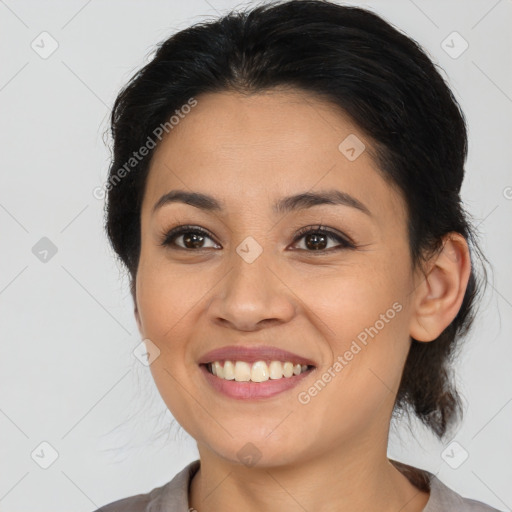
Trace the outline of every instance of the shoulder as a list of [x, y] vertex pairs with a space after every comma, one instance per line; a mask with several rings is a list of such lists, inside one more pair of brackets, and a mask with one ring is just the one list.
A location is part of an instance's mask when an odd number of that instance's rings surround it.
[[479, 501], [473, 500], [474, 499], [463, 498], [464, 505], [466, 506], [468, 512], [503, 512], [499, 510], [490, 506]]
[[181, 512], [188, 509], [188, 490], [191, 479], [199, 467], [199, 460], [195, 460], [182, 469], [173, 479], [160, 487], [156, 487], [147, 493], [130, 496], [105, 505], [95, 510], [94, 512], [156, 512], [165, 510], [167, 512]]
[[446, 485], [434, 474], [426, 470], [397, 461], [393, 459], [388, 459], [400, 472], [404, 474], [414, 486], [424, 491], [429, 491], [430, 495], [428, 502], [422, 512], [451, 512], [456, 510], [458, 512], [503, 512], [482, 502], [470, 498], [464, 497]]
[[116, 501], [106, 505], [94, 511], [95, 512], [146, 512], [147, 506], [151, 500], [150, 493], [136, 495], [122, 499]]
[[450, 510], [456, 510], [462, 512], [502, 512], [480, 501], [466, 497], [464, 497], [443, 483], [433, 474], [430, 482], [431, 492], [431, 497], [424, 512], [442, 512]]

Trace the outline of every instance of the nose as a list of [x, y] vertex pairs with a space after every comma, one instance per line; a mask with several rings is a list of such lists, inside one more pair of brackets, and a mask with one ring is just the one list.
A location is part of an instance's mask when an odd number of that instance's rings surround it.
[[294, 295], [277, 271], [270, 267], [269, 262], [263, 253], [253, 262], [249, 263], [236, 254], [233, 259], [233, 265], [225, 277], [215, 289], [216, 293], [209, 305], [209, 313], [213, 321], [240, 331], [255, 331], [273, 324], [277, 325], [288, 322], [293, 318], [297, 309]]

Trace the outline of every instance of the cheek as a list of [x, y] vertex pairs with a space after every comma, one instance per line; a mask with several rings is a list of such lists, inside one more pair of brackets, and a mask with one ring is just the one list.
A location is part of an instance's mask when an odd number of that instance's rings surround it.
[[371, 295], [372, 288], [358, 287], [355, 293], [342, 301], [342, 308], [331, 306], [328, 316], [323, 317], [333, 331], [325, 332], [326, 344], [331, 352], [330, 358], [319, 370], [316, 379], [303, 388], [297, 390], [298, 415], [303, 414], [305, 419], [303, 431], [304, 438], [314, 437], [317, 444], [323, 445], [326, 451], [335, 440], [352, 438], [367, 427], [371, 429], [377, 424], [385, 431], [387, 427], [409, 347], [405, 306], [399, 301], [393, 302], [394, 293], [378, 296]]
[[162, 342], [170, 338], [179, 341], [180, 337], [177, 333], [182, 331], [188, 320], [194, 313], [194, 309], [199, 307], [206, 291], [214, 286], [214, 280], [209, 284], [208, 274], [186, 266], [174, 266], [163, 263], [159, 264], [146, 264], [142, 263], [139, 268], [137, 276], [137, 303], [144, 330], [145, 336]]
[[403, 307], [409, 288], [407, 277], [395, 264], [372, 260], [366, 264], [352, 265], [335, 269], [328, 275], [305, 280], [300, 285], [298, 289], [301, 296], [305, 298], [308, 308], [318, 314], [326, 324], [326, 329], [331, 336], [344, 338], [348, 334], [354, 335], [372, 325], [391, 308], [388, 316], [395, 318], [397, 306], [393, 309], [393, 304], [398, 303]]
[[[192, 373], [195, 369], [195, 363], [191, 361], [187, 343], [194, 328], [194, 308], [200, 307], [199, 303], [204, 294], [204, 280], [199, 280], [196, 273], [191, 272], [187, 274], [186, 269], [177, 270], [166, 263], [156, 265], [152, 262], [141, 261], [137, 276], [137, 303], [145, 337], [151, 340], [160, 350], [159, 356], [153, 361], [149, 368], [160, 395], [173, 416], [183, 428], [193, 436], [201, 436], [193, 419], [202, 411], [186, 391], [191, 387], [190, 380]], [[202, 422], [208, 425], [209, 416], [205, 415]]]
[[366, 389], [373, 384], [378, 385], [379, 377], [392, 389], [397, 385], [410, 344], [408, 335], [409, 317], [407, 306], [407, 297], [409, 286], [407, 274], [391, 262], [382, 261], [370, 266], [348, 268], [337, 273], [335, 278], [326, 280], [322, 288], [308, 281], [308, 306], [322, 321], [316, 323], [332, 353], [331, 360], [326, 362], [328, 367], [333, 365], [341, 356], [343, 368], [334, 373], [344, 376], [340, 380], [350, 381], [350, 385], [359, 386], [359, 390]]

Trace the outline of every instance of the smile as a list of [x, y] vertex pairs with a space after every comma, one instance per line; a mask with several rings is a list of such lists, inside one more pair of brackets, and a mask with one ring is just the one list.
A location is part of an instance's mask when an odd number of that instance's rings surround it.
[[226, 380], [234, 380], [238, 382], [264, 382], [270, 379], [275, 380], [285, 378], [289, 378], [307, 371], [310, 365], [302, 365], [298, 363], [295, 364], [289, 361], [283, 362], [275, 360], [271, 361], [258, 361], [251, 363], [244, 361], [231, 361], [227, 360], [223, 363], [216, 361], [207, 364], [208, 371], [219, 378]]
[[202, 355], [197, 362], [208, 387], [222, 395], [240, 400], [263, 399], [272, 397], [296, 386], [304, 379], [317, 369], [317, 363], [304, 356], [273, 346], [258, 346], [254, 345], [233, 345], [221, 347]]
[[257, 361], [251, 364], [244, 361], [224, 361], [224, 365], [218, 361], [206, 364], [201, 364], [200, 368], [209, 386], [222, 395], [239, 400], [255, 400], [268, 399], [293, 388], [314, 371], [315, 366], [295, 364], [291, 362], [269, 361]]

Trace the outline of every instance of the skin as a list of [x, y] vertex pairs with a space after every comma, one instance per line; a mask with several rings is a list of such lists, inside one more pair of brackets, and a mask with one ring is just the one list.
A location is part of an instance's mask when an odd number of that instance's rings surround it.
[[[198, 96], [198, 103], [158, 146], [152, 159], [141, 212], [141, 255], [136, 277], [135, 314], [141, 335], [161, 350], [150, 368], [159, 392], [175, 419], [197, 442], [201, 464], [189, 490], [190, 506], [201, 512], [224, 510], [269, 511], [422, 511], [430, 495], [418, 489], [387, 460], [387, 443], [392, 409], [412, 337], [421, 342], [431, 342], [451, 323], [461, 305], [471, 269], [466, 240], [456, 233], [447, 234], [444, 249], [429, 261], [423, 272], [413, 269], [408, 247], [405, 204], [400, 193], [384, 180], [371, 157], [372, 142], [339, 110], [305, 92], [277, 89], [249, 96], [226, 92]], [[227, 345], [272, 345], [314, 360], [316, 368], [299, 386], [271, 398], [251, 402], [224, 397], [207, 384], [196, 362], [207, 351]], [[298, 392], [308, 390], [365, 329], [372, 325], [397, 302], [403, 307], [307, 405], [297, 400]], [[283, 196], [336, 188], [355, 197], [370, 210], [370, 215], [347, 205], [321, 205], [276, 216], [271, 204]], [[162, 195], [174, 189], [206, 193], [224, 203], [222, 212], [208, 212], [184, 203], [167, 204], [153, 213], [152, 208]], [[296, 240], [297, 229], [320, 224], [355, 241], [356, 249], [340, 248], [338, 240], [327, 238], [324, 255], [307, 246], [308, 235]], [[183, 249], [184, 237], [179, 235], [172, 246], [160, 246], [164, 233], [183, 223], [210, 230], [213, 238], [204, 237], [203, 249]], [[351, 133], [364, 142], [367, 149], [352, 162], [337, 147]], [[250, 235], [264, 251], [252, 264], [241, 258], [235, 248]], [[236, 454], [249, 442], [255, 446], [260, 458], [254, 466], [244, 465]]]

